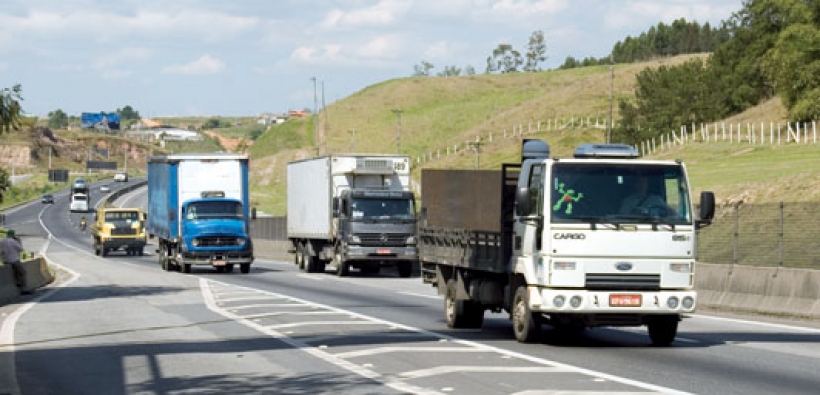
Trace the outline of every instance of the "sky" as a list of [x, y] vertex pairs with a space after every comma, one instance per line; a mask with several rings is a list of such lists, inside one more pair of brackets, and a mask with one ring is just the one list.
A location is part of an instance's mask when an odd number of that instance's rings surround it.
[[253, 116], [263, 113], [282, 113], [294, 109], [310, 109], [339, 100], [378, 82], [412, 76], [415, 66], [427, 61], [434, 66], [431, 75], [443, 71], [446, 66], [471, 67], [483, 74], [487, 58], [499, 44], [508, 44], [525, 54], [530, 36], [538, 30], [545, 34], [547, 60], [539, 66], [544, 69], [558, 68], [569, 55], [578, 59], [607, 56], [615, 43], [629, 36], [635, 37], [661, 22], [668, 24], [679, 18], [717, 26], [743, 7], [740, 0], [330, 0], [0, 0], [0, 89], [21, 84], [25, 114], [44, 116], [57, 109], [78, 117], [82, 112], [111, 112], [129, 105], [144, 117], [199, 116]]

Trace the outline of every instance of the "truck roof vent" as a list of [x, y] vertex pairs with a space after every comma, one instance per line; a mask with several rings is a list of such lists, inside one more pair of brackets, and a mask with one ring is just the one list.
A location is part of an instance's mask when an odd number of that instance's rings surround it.
[[638, 158], [639, 156], [637, 149], [632, 146], [625, 144], [617, 144], [613, 143], [609, 144], [595, 144], [589, 143], [580, 145], [575, 151], [574, 156], [576, 158]]
[[541, 140], [533, 139], [525, 139], [522, 143], [522, 161], [529, 159], [545, 159], [549, 157], [550, 151], [549, 144]]

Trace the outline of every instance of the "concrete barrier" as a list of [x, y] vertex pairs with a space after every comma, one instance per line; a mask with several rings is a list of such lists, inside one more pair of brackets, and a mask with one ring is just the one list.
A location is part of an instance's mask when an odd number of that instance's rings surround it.
[[772, 315], [820, 319], [820, 270], [800, 269], [699, 263], [696, 272], [696, 286], [699, 296], [699, 305], [702, 307]]
[[13, 265], [19, 279], [18, 285], [21, 293], [30, 293], [41, 287], [54, 281], [54, 275], [49, 269], [44, 258], [41, 255], [32, 259], [26, 260]]
[[20, 289], [18, 288], [15, 276], [14, 269], [11, 265], [6, 265], [0, 264], [0, 303], [4, 303], [17, 297], [21, 294]]

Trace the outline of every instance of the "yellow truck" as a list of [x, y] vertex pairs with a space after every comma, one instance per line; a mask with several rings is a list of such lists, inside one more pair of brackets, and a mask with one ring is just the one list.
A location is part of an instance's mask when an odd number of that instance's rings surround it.
[[104, 257], [110, 252], [122, 249], [129, 255], [143, 255], [143, 249], [147, 240], [144, 228], [145, 214], [138, 208], [99, 207], [95, 212], [95, 217], [92, 229], [92, 238], [95, 254]]

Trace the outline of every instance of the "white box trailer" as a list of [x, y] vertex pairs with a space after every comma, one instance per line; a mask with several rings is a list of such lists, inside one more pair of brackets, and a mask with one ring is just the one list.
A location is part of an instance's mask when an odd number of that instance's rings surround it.
[[336, 268], [338, 275], [347, 275], [349, 267], [355, 267], [366, 272], [376, 272], [380, 266], [397, 264], [401, 275], [408, 277], [417, 258], [415, 243], [415, 201], [410, 186], [410, 158], [406, 156], [370, 154], [366, 155], [331, 155], [292, 162], [287, 165], [287, 231], [296, 255], [295, 262], [308, 272], [323, 271], [326, 263]]

